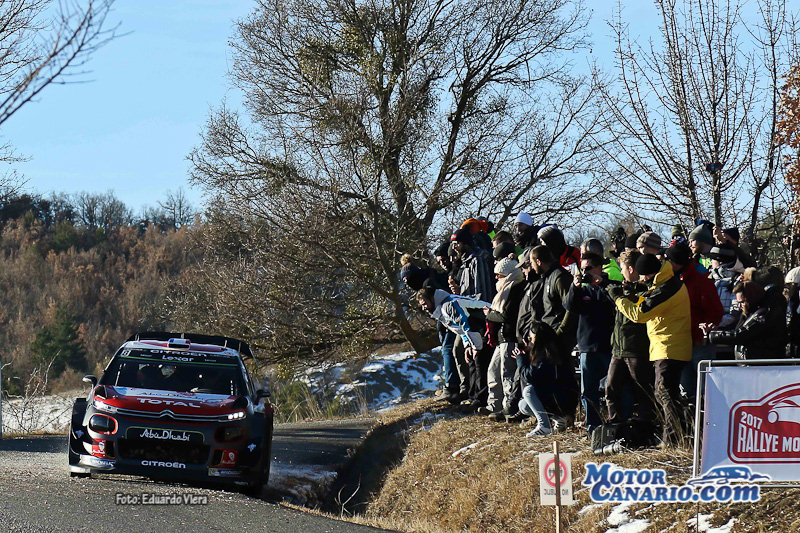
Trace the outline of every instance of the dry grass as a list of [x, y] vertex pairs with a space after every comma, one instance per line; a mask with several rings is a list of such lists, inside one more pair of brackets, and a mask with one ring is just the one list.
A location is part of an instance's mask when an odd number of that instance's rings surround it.
[[[382, 423], [419, 419], [419, 425], [409, 431], [408, 445], [403, 461], [388, 474], [380, 492], [369, 505], [366, 514], [351, 519], [360, 523], [408, 532], [449, 532], [456, 531], [485, 532], [554, 531], [554, 509], [539, 506], [537, 454], [552, 451], [553, 437], [525, 438], [525, 431], [516, 426], [495, 423], [478, 416], [439, 420], [423, 414], [457, 413], [459, 409], [431, 400], [405, 405], [383, 417]], [[687, 522], [698, 513], [711, 514], [710, 523], [715, 527], [737, 518], [733, 531], [798, 531], [800, 527], [800, 504], [795, 503], [798, 491], [764, 490], [761, 503], [754, 504], [640, 504], [631, 506], [628, 512], [632, 519], [646, 519], [650, 524], [648, 531], [696, 531]], [[586, 490], [580, 487], [585, 462], [611, 462], [622, 467], [661, 468], [667, 471], [669, 483], [679, 485], [691, 476], [691, 449], [643, 450], [606, 457], [596, 457], [588, 450], [588, 442], [577, 429], [557, 437], [563, 452], [573, 454], [573, 477], [577, 504], [564, 509], [563, 516], [568, 531], [582, 533], [605, 531], [612, 527], [606, 520], [613, 509], [613, 504], [599, 505], [579, 513], [581, 509], [592, 503]], [[473, 448], [454, 453], [476, 442]]]

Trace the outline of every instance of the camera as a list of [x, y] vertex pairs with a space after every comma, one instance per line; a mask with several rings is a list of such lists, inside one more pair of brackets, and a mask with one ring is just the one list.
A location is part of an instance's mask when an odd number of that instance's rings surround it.
[[580, 279], [581, 283], [583, 283], [590, 284], [594, 282], [594, 277], [586, 271], [584, 271]]

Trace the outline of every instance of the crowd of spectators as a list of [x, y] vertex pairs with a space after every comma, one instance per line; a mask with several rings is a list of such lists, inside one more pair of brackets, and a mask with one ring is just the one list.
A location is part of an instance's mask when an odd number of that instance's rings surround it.
[[410, 255], [402, 256], [401, 277], [423, 309], [438, 321], [444, 376], [443, 398], [498, 422], [511, 422], [529, 428], [528, 437], [547, 435], [576, 425], [576, 417], [588, 436], [624, 424], [651, 428], [659, 445], [678, 444], [687, 436], [689, 414], [696, 395], [698, 365], [701, 360], [786, 358], [797, 356], [800, 349], [800, 266], [785, 274], [775, 266], [758, 265], [739, 242], [738, 230], [717, 228], [703, 220], [688, 233], [676, 225], [667, 241], [648, 227], [629, 236], [620, 228], [611, 237], [608, 251], [599, 239], [588, 239], [575, 249], [556, 225], [537, 226], [529, 214], [519, 213], [511, 231], [498, 231], [484, 218], [469, 219], [432, 253], [439, 268], [420, 267]]

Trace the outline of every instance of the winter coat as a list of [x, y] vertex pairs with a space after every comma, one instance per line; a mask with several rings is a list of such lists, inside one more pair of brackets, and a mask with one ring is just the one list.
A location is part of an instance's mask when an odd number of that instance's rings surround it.
[[613, 327], [614, 305], [605, 288], [609, 282], [605, 280], [601, 285], [589, 284], [582, 284], [579, 288], [572, 283], [565, 302], [566, 309], [578, 316], [577, 331], [577, 342], [578, 348], [582, 353], [593, 352], [611, 353], [611, 335]]
[[[741, 274], [735, 268], [728, 268], [725, 264], [718, 267], [710, 270], [710, 276], [716, 287], [718, 296], [720, 300], [723, 310], [723, 316], [717, 328], [724, 330], [733, 329], [738, 322], [741, 315], [741, 311], [732, 290], [738, 282]], [[742, 264], [737, 261], [736, 265], [738, 266]]]
[[[634, 322], [627, 318], [620, 310], [615, 308], [614, 327], [611, 339], [613, 358], [649, 358], [649, 340], [646, 325]], [[608, 287], [608, 292], [613, 297], [624, 297], [636, 302], [640, 294], [646, 293], [647, 287], [643, 284], [628, 284]]]
[[645, 323], [650, 342], [649, 353], [651, 361], [666, 359], [690, 361], [692, 353], [691, 318], [690, 301], [688, 291], [679, 278], [674, 276], [670, 262], [666, 262], [655, 276], [651, 287], [634, 301], [627, 298], [615, 298], [617, 308], [630, 320], [637, 323]]
[[554, 266], [530, 284], [520, 304], [517, 326], [517, 338], [520, 343], [524, 341], [532, 324], [536, 322], [543, 322], [553, 328], [565, 349], [571, 349], [575, 344], [575, 329], [577, 321], [575, 316], [563, 306], [572, 283], [572, 276], [560, 266]]
[[617, 261], [613, 258], [609, 257], [603, 267], [603, 271], [607, 276], [609, 280], [615, 281], [622, 282], [624, 278], [623, 278], [620, 267]]
[[460, 274], [461, 274], [459, 282], [461, 295], [470, 297], [489, 302], [494, 298], [495, 292], [495, 279], [493, 271], [493, 260], [489, 253], [485, 250], [475, 247], [470, 252], [463, 262]]
[[533, 386], [537, 396], [541, 401], [546, 412], [556, 416], [564, 416], [574, 414], [580, 398], [580, 390], [575, 375], [575, 369], [568, 363], [557, 365], [542, 357], [535, 363], [531, 363], [528, 355], [523, 353], [517, 355], [517, 363], [521, 379], [523, 384]]
[[704, 335], [699, 326], [700, 323], [706, 323], [719, 324], [724, 314], [722, 305], [714, 282], [705, 275], [700, 273], [695, 266], [694, 261], [690, 261], [680, 276], [689, 294], [691, 310], [691, 327], [693, 344], [700, 345], [704, 340]]
[[482, 318], [483, 314], [482, 309], [489, 306], [488, 302], [457, 295], [452, 295], [441, 289], [437, 289], [434, 294], [434, 302], [435, 308], [431, 316], [450, 330], [461, 336], [464, 344], [478, 350], [483, 349], [483, 340], [482, 331], [485, 323]]
[[[504, 283], [493, 301], [490, 311], [486, 316], [486, 320], [495, 323], [502, 324], [498, 334], [498, 339], [500, 343], [509, 343], [516, 342], [516, 325], [521, 301], [527, 289], [528, 285], [523, 277], [520, 276], [515, 279], [511, 279], [509, 283]], [[500, 282], [507, 280], [509, 277], [501, 279]], [[503, 302], [498, 302], [498, 298], [502, 298]]]
[[699, 253], [694, 253], [691, 258], [694, 262], [699, 273], [706, 275], [709, 273], [710, 259], [704, 256]]
[[[732, 331], [712, 331], [709, 335], [709, 341], [715, 344], [734, 345], [734, 352], [736, 359], [763, 359], [784, 358], [786, 354], [786, 343], [787, 339], [785, 318], [786, 308], [773, 294], [778, 291], [772, 288], [772, 295], [769, 290], [756, 310], [741, 318], [739, 325]], [[783, 295], [779, 294], [781, 300], [785, 302]]]
[[742, 264], [743, 268], [758, 267], [757, 263], [751, 255], [738, 245], [732, 242], [727, 242], [733, 249], [738, 260]]
[[565, 269], [573, 264], [580, 264], [581, 260], [580, 250], [570, 245], [566, 245], [566, 248], [563, 253], [560, 257], [560, 265]]

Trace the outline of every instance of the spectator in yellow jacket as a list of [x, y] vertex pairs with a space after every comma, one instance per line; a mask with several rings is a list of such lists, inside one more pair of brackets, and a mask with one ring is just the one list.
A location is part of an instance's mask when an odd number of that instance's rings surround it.
[[679, 406], [680, 389], [679, 384], [682, 371], [687, 362], [691, 360], [692, 347], [690, 303], [687, 289], [678, 277], [674, 276], [672, 268], [669, 264], [662, 264], [653, 254], [645, 253], [636, 262], [636, 270], [651, 287], [634, 301], [627, 298], [615, 298], [615, 303], [619, 311], [633, 322], [645, 323], [650, 342], [649, 355], [654, 364], [656, 398], [663, 410], [663, 442], [668, 443], [678, 443], [682, 436], [682, 410]]

